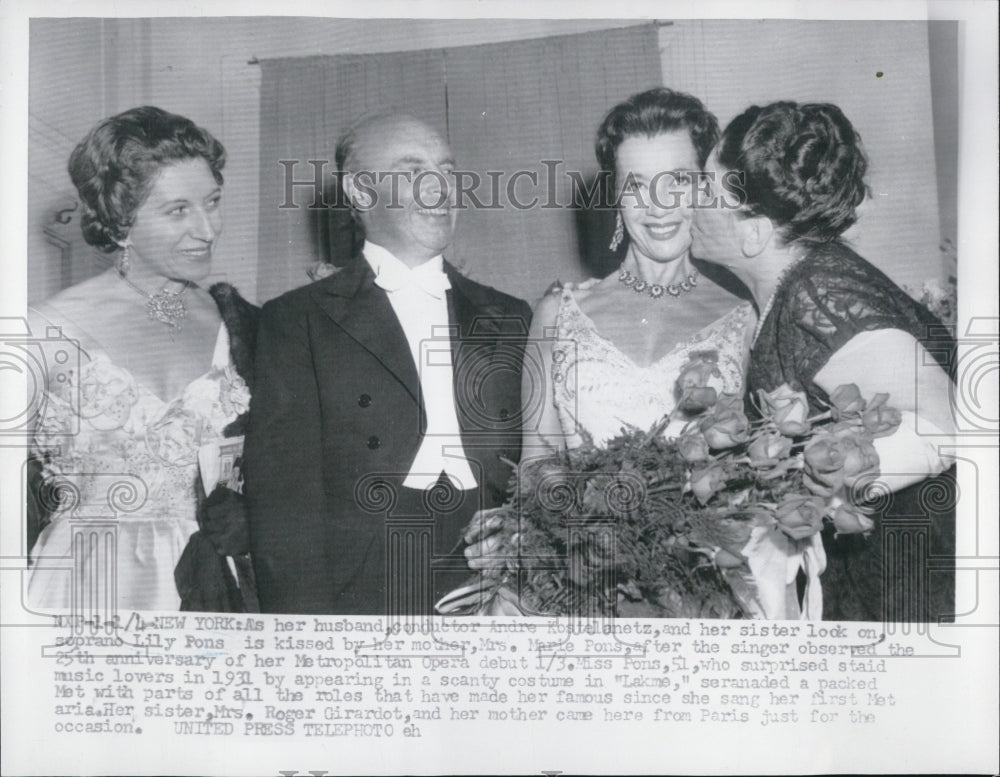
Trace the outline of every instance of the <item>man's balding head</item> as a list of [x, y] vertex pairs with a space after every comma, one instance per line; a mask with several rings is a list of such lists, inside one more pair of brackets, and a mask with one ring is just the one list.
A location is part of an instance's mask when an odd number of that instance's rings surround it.
[[407, 128], [420, 127], [430, 133], [438, 134], [434, 128], [412, 115], [392, 110], [368, 114], [352, 124], [339, 140], [336, 151], [335, 163], [340, 173], [375, 169], [371, 162], [372, 151]]
[[453, 189], [451, 177], [455, 164], [446, 140], [431, 126], [408, 114], [390, 112], [366, 116], [351, 127], [338, 144], [336, 160], [344, 191], [363, 225], [367, 239], [384, 247], [410, 266], [415, 266], [441, 253], [452, 240], [457, 213], [452, 202]]

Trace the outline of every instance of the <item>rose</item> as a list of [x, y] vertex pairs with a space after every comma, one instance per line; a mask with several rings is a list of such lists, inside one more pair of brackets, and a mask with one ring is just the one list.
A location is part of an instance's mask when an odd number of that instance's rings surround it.
[[677, 396], [687, 389], [691, 388], [707, 386], [712, 377], [722, 378], [718, 366], [718, 353], [714, 351], [700, 351], [694, 353], [686, 364], [682, 367], [676, 382], [675, 389]]
[[691, 474], [690, 481], [691, 489], [697, 499], [704, 505], [715, 493], [723, 487], [726, 479], [724, 469], [713, 463], [694, 470]]
[[846, 483], [851, 486], [859, 475], [878, 471], [880, 462], [878, 454], [871, 440], [867, 435], [851, 430], [838, 433], [837, 437], [844, 452], [845, 463], [843, 468]]
[[753, 520], [742, 517], [721, 517], [716, 519], [713, 533], [715, 540], [712, 544], [728, 550], [738, 556], [742, 550], [750, 540], [753, 526]]
[[749, 421], [741, 410], [725, 405], [715, 407], [714, 411], [702, 418], [698, 425], [710, 448], [721, 449], [730, 448], [746, 441], [749, 437]]
[[718, 354], [710, 351], [697, 354], [683, 367], [675, 384], [674, 391], [678, 409], [691, 414], [701, 412], [715, 405], [718, 397], [716, 389], [708, 384], [714, 377], [721, 388], [721, 373], [718, 367]]
[[834, 420], [849, 419], [861, 419], [861, 413], [866, 409], [866, 402], [862, 396], [857, 385], [852, 383], [840, 385], [830, 394], [831, 412]]
[[696, 387], [686, 389], [678, 400], [676, 407], [685, 413], [692, 415], [702, 412], [712, 407], [716, 404], [718, 395], [715, 389], [711, 387]]
[[724, 393], [719, 396], [715, 410], [716, 412], [724, 410], [733, 410], [742, 412], [744, 408], [744, 402], [741, 395], [729, 393]]
[[681, 458], [690, 463], [696, 463], [704, 461], [709, 458], [709, 446], [707, 441], [703, 435], [697, 432], [688, 432], [680, 437], [677, 441], [678, 450]]
[[844, 534], [865, 533], [871, 531], [874, 527], [874, 521], [853, 505], [841, 504], [836, 507], [832, 519], [836, 534]]
[[701, 430], [710, 448], [721, 449], [729, 448], [744, 442], [749, 438], [749, 421], [741, 411], [727, 410], [705, 418], [700, 425]]
[[824, 425], [816, 431], [837, 436], [846, 433], [864, 433], [863, 426], [858, 423], [853, 423], [848, 420], [840, 420], [832, 423]]
[[798, 540], [806, 539], [822, 530], [823, 514], [825, 505], [824, 501], [816, 497], [800, 495], [785, 498], [776, 508], [775, 515], [780, 529], [790, 538]]
[[892, 435], [901, 424], [901, 412], [895, 408], [886, 405], [890, 395], [884, 393], [879, 393], [871, 400], [861, 417], [863, 426], [873, 437], [882, 437]]
[[[829, 485], [840, 475], [844, 465], [844, 453], [838, 443], [838, 439], [835, 435], [825, 434], [815, 435], [809, 442], [803, 452], [804, 466], [808, 475], [821, 483]], [[842, 485], [842, 475], [837, 485]]]
[[786, 383], [770, 392], [759, 391], [761, 410], [763, 416], [773, 422], [781, 434], [794, 437], [806, 434], [810, 429], [808, 400], [806, 394], [800, 391], [795, 391]]
[[804, 468], [807, 476], [806, 485], [814, 493], [820, 495], [828, 495], [846, 484], [850, 486], [859, 475], [877, 470], [879, 463], [878, 455], [869, 439], [852, 431], [842, 431], [836, 434], [824, 432], [816, 435], [808, 442], [803, 452]]
[[791, 450], [793, 443], [791, 439], [776, 432], [768, 432], [761, 435], [752, 441], [747, 449], [751, 465], [760, 468], [768, 468], [776, 466], [780, 460], [788, 456]]

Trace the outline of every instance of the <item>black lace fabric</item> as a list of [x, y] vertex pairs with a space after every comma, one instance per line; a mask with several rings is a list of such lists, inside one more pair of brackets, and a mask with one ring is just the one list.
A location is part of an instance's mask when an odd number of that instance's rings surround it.
[[830, 243], [815, 247], [810, 254], [791, 269], [778, 291], [752, 352], [748, 377], [748, 389], [754, 394], [759, 388], [769, 391], [784, 383], [807, 393], [814, 413], [826, 409], [826, 393], [812, 381], [834, 353], [861, 332], [894, 329], [905, 331], [924, 344], [943, 369], [952, 370], [954, 341], [943, 325], [925, 308], [913, 300], [884, 274], [842, 243]]
[[[813, 380], [834, 353], [861, 332], [894, 329], [904, 330], [920, 341], [954, 381], [954, 338], [934, 316], [900, 289], [887, 276], [842, 243], [818, 245], [786, 274], [751, 352], [747, 383], [748, 411], [755, 413], [751, 400], [760, 389], [770, 391], [784, 383], [807, 393], [813, 413], [825, 411], [827, 395]], [[876, 518], [876, 529], [866, 537], [855, 535], [834, 537], [830, 526], [823, 534], [828, 566], [822, 577], [825, 620], [953, 621], [954, 603], [955, 481], [953, 469], [893, 494], [891, 502]], [[889, 564], [884, 549], [898, 547], [901, 542], [915, 552], [901, 559], [895, 551]]]

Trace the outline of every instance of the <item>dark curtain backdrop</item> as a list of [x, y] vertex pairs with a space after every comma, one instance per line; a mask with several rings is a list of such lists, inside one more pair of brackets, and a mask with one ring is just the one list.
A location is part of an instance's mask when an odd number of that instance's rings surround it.
[[396, 106], [440, 128], [446, 123], [445, 93], [442, 87], [444, 70], [441, 50], [386, 54], [274, 59], [261, 62], [260, 198], [258, 296], [262, 302], [309, 281], [305, 270], [318, 260], [343, 261], [353, 239], [343, 210], [334, 215], [325, 207], [315, 208], [313, 187], [295, 186], [292, 199], [296, 207], [286, 208], [286, 160], [295, 160], [294, 180], [313, 181], [317, 175], [310, 159], [323, 163], [321, 205], [335, 202], [335, 153], [338, 137], [360, 116], [383, 107]]
[[[340, 263], [349, 255], [354, 239], [342, 210], [314, 209], [312, 187], [295, 187], [293, 208], [280, 208], [286, 199], [285, 169], [280, 160], [297, 160], [295, 180], [312, 181], [315, 172], [308, 160], [325, 160], [326, 203], [333, 201], [336, 138], [357, 118], [370, 111], [393, 108], [414, 114], [444, 132], [462, 169], [477, 172], [486, 182], [490, 171], [502, 182], [499, 198], [494, 198], [487, 182], [475, 192], [482, 203], [501, 206], [484, 210], [471, 207], [460, 214], [456, 241], [445, 255], [473, 278], [533, 302], [554, 279], [575, 280], [609, 271], [614, 259], [606, 251], [614, 216], [606, 212], [580, 213], [567, 206], [576, 196], [568, 171], [575, 171], [589, 184], [597, 169], [593, 148], [596, 127], [608, 109], [631, 93], [663, 83], [655, 24], [599, 32], [476, 46], [384, 54], [275, 59], [262, 62], [261, 105], [261, 154], [258, 297], [263, 301], [309, 281], [305, 270], [318, 259]], [[523, 175], [515, 193], [523, 205], [538, 196], [536, 207], [515, 208], [506, 196], [506, 182], [519, 169], [537, 175], [537, 186]]]

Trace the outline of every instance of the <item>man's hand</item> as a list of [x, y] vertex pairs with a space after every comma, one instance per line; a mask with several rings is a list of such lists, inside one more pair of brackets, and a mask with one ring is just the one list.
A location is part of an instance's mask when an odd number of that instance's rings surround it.
[[[474, 570], [489, 571], [503, 568], [507, 562], [506, 558], [497, 554], [503, 540], [499, 532], [503, 522], [502, 507], [477, 511], [464, 536], [467, 546], [464, 551], [469, 567]], [[516, 533], [511, 539], [511, 546], [517, 539]]]

